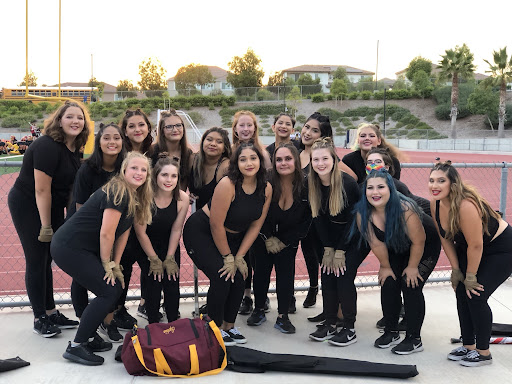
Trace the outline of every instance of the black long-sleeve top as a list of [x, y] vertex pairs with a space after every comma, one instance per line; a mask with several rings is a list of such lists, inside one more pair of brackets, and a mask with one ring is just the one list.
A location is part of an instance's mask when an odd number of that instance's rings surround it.
[[317, 217], [313, 219], [315, 228], [322, 243], [323, 247], [330, 247], [336, 250], [346, 250], [347, 238], [354, 215], [353, 212], [354, 206], [360, 198], [360, 190], [356, 181], [349, 175], [342, 173], [343, 183], [343, 188], [345, 205], [341, 212], [335, 216], [331, 216], [329, 212], [329, 196], [330, 186], [321, 186], [321, 192], [322, 196], [321, 201], [321, 208]]
[[277, 201], [271, 202], [267, 216], [260, 232], [261, 237], [264, 239], [271, 237], [276, 237], [288, 247], [297, 248], [300, 239], [304, 238], [308, 233], [312, 218], [307, 196], [307, 189], [303, 187], [302, 194], [299, 198], [295, 198], [291, 207], [286, 210], [281, 209]]

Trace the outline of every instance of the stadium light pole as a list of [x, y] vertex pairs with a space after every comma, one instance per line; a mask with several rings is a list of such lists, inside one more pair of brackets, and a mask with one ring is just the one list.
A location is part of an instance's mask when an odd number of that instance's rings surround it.
[[28, 97], [29, 94], [28, 89], [28, 0], [26, 0], [26, 67], [25, 86], [25, 97]]
[[59, 0], [59, 64], [58, 83], [58, 97], [61, 97], [61, 0]]

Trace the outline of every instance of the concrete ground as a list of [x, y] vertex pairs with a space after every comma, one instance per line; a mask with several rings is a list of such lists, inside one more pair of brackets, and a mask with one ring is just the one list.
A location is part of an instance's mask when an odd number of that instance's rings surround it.
[[[306, 317], [318, 314], [322, 305], [307, 309], [302, 308], [303, 294], [297, 294], [298, 312], [290, 317], [298, 332], [292, 335], [282, 334], [272, 327], [278, 312], [275, 296], [271, 297], [272, 310], [267, 315], [267, 322], [258, 327], [246, 326], [246, 316], [239, 316], [236, 324], [248, 340], [247, 347], [273, 353], [290, 353], [325, 356], [385, 363], [416, 364], [420, 375], [407, 381], [413, 383], [473, 383], [479, 381], [483, 383], [507, 383], [512, 375], [512, 345], [492, 345], [493, 365], [475, 368], [462, 367], [458, 363], [447, 360], [446, 355], [454, 346], [450, 342], [450, 337], [459, 337], [459, 330], [453, 290], [446, 284], [436, 284], [425, 287], [427, 311], [422, 333], [424, 352], [403, 356], [394, 355], [390, 351], [375, 348], [372, 343], [380, 335], [374, 324], [381, 316], [379, 289], [358, 289], [358, 320], [356, 324], [358, 342], [345, 348], [331, 346], [326, 342], [309, 341], [308, 334], [315, 329], [314, 324], [307, 321]], [[30, 366], [0, 374], [0, 384], [33, 383], [137, 383], [158, 380], [152, 377], [134, 377], [127, 374], [123, 365], [114, 360], [114, 350], [100, 354], [106, 358], [103, 366], [89, 367], [69, 362], [61, 357], [68, 341], [73, 338], [75, 330], [63, 330], [62, 334], [48, 340], [33, 333], [31, 328], [32, 314], [29, 308], [24, 309], [5, 309], [0, 312], [0, 327], [3, 331], [0, 340], [0, 360], [17, 356], [30, 362]], [[271, 372], [260, 374], [244, 374], [225, 371], [218, 375], [189, 379], [188, 383], [200, 382], [212, 384], [255, 383], [259, 384], [280, 382], [299, 384], [319, 380], [327, 384], [341, 380], [352, 383], [378, 383], [400, 381], [396, 379], [389, 379], [358, 377], [349, 377]], [[512, 279], [498, 289], [489, 301], [496, 322], [512, 324]], [[194, 306], [191, 300], [183, 301], [180, 308], [182, 316], [190, 316]], [[60, 309], [70, 318], [74, 318], [72, 309], [67, 306]], [[137, 306], [129, 306], [130, 313], [135, 314]], [[144, 320], [140, 320], [141, 326], [146, 324]], [[322, 302], [319, 294], [318, 301]]]

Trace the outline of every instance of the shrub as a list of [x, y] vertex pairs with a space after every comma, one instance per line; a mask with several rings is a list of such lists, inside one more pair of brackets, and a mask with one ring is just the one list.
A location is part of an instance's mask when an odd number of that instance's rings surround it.
[[267, 129], [267, 134], [274, 135], [274, 133], [272, 129], [270, 128]]
[[[435, 112], [436, 117], [441, 120], [450, 120], [451, 107], [449, 103], [447, 104], [441, 104], [436, 107]], [[466, 106], [460, 106], [459, 104], [457, 119], [463, 118], [468, 116], [471, 114], [469, 110]]]
[[195, 124], [199, 124], [203, 122], [204, 122], [204, 118], [201, 113], [200, 113], [196, 111], [192, 111], [188, 112], [188, 114], [189, 116]]
[[358, 98], [359, 94], [359, 92], [350, 92], [347, 97], [348, 97], [349, 100], [354, 100]]
[[270, 128], [271, 126], [271, 125], [267, 123], [263, 123], [262, 125], [261, 123], [261, 128]]
[[[509, 127], [512, 126], [512, 104], [506, 104], [506, 111], [505, 116], [506, 120], [505, 121], [505, 127]], [[490, 115], [489, 118], [491, 121], [495, 130], [498, 128], [498, 115], [497, 110], [496, 112]], [[487, 127], [491, 127], [490, 126], [488, 119], [485, 120], [485, 124]]]
[[340, 127], [340, 123], [337, 121], [332, 121], [331, 119], [331, 126], [334, 128], [338, 128]]
[[329, 93], [328, 95], [327, 93], [327, 100], [332, 101], [334, 97], [333, 96], [333, 95]]
[[268, 100], [275, 100], [275, 95], [271, 92], [265, 89], [260, 89], [256, 94], [256, 96], [257, 100], [261, 101]]
[[329, 116], [331, 121], [340, 119], [343, 115], [342, 112], [339, 111], [331, 108], [319, 108], [318, 111], [320, 113], [323, 115], [325, 115]]
[[369, 122], [373, 121], [375, 118], [375, 114], [371, 114], [371, 113], [367, 115], [366, 115], [364, 119]]
[[192, 103], [188, 102], [184, 104], [184, 109], [188, 110], [192, 109]]
[[101, 112], [101, 116], [104, 117], [108, 117], [109, 113], [109, 110], [107, 109], [103, 109]]
[[352, 119], [352, 121], [358, 121], [359, 120], [359, 116], [353, 116]]
[[306, 122], [307, 118], [306, 116], [301, 114], [296, 117], [296, 121], [297, 123], [304, 124]]
[[362, 91], [361, 94], [361, 98], [364, 100], [370, 100], [372, 95], [372, 92], [370, 91]]
[[325, 101], [325, 97], [323, 93], [315, 93], [317, 94], [313, 94], [311, 97], [312, 102], [317, 103], [323, 102]]
[[32, 113], [26, 113], [22, 114], [18, 114], [13, 116], [7, 116], [2, 119], [2, 126], [5, 128], [9, 128], [28, 127], [29, 123], [32, 121], [36, 120], [36, 116]]
[[208, 105], [208, 109], [211, 110], [215, 110], [215, 106], [213, 102], [210, 102]]

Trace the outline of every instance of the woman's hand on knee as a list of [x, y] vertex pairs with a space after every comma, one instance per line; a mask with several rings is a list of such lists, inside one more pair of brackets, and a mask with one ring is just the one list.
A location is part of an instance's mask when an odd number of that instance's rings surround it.
[[396, 277], [391, 267], [383, 267], [381, 266], [378, 273], [378, 279], [379, 285], [383, 286], [385, 282], [388, 277], [392, 277], [395, 281], [396, 279]]
[[424, 280], [419, 273], [419, 271], [417, 267], [413, 267], [409, 266], [404, 269], [404, 270], [402, 274], [405, 278], [407, 287], [415, 288], [419, 286], [419, 280], [424, 281]]

